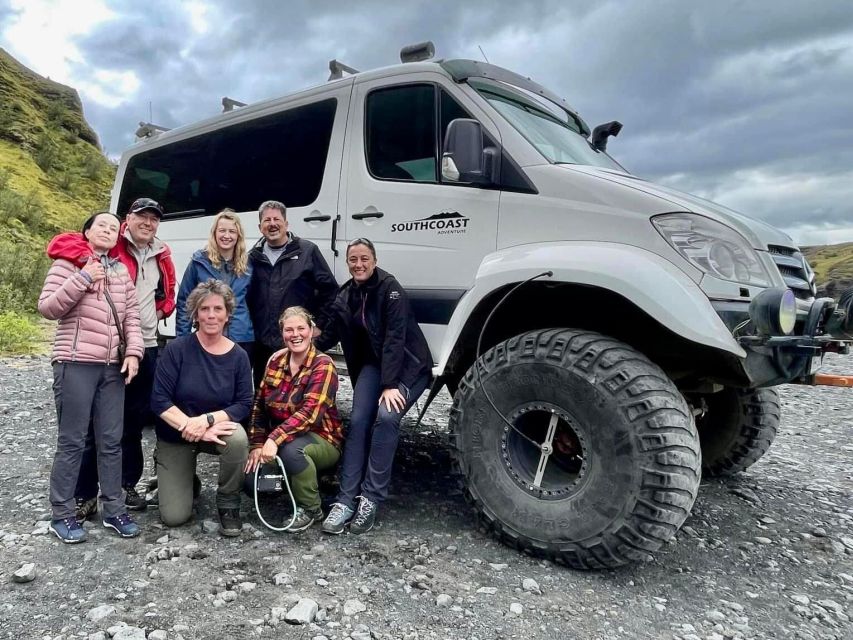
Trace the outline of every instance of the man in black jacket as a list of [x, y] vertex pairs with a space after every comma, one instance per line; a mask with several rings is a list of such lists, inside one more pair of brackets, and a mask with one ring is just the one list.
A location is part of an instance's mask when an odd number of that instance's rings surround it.
[[270, 355], [284, 346], [278, 320], [284, 309], [296, 305], [304, 307], [314, 315], [318, 326], [321, 330], [327, 326], [338, 286], [333, 274], [317, 246], [313, 243], [289, 233], [285, 205], [277, 201], [266, 201], [259, 208], [259, 227], [262, 237], [249, 253], [252, 269], [251, 283], [247, 300], [255, 334], [253, 365], [256, 388], [263, 377], [266, 363]]

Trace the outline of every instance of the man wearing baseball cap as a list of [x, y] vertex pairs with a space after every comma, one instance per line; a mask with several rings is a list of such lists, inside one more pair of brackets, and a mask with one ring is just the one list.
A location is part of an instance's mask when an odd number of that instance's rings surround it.
[[[122, 442], [122, 484], [126, 494], [126, 507], [131, 510], [143, 510], [147, 507], [144, 496], [137, 492], [136, 487], [142, 476], [144, 464], [142, 445], [142, 429], [147, 424], [152, 424], [150, 402], [157, 356], [157, 326], [159, 321], [169, 316], [175, 310], [175, 269], [168, 246], [155, 236], [164, 210], [154, 199], [142, 197], [134, 200], [121, 227], [118, 242], [109, 255], [120, 260], [127, 268], [135, 285], [140, 309], [140, 322], [145, 351], [137, 375], [126, 388], [124, 410], [124, 428]], [[84, 457], [76, 492], [79, 520], [90, 517], [97, 510], [97, 470], [94, 451], [87, 441], [87, 450]]]

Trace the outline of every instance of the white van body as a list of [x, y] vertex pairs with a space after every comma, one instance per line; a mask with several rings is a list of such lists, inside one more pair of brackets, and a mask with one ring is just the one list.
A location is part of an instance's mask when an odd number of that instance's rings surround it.
[[[361, 73], [277, 99], [265, 101], [141, 140], [121, 156], [111, 206], [121, 215], [136, 197], [152, 197], [167, 209], [157, 234], [170, 245], [179, 280], [193, 252], [205, 246], [214, 214], [228, 206], [239, 212], [250, 243], [259, 238], [257, 206], [269, 199], [285, 202], [290, 231], [317, 244], [340, 284], [348, 279], [344, 250], [350, 240], [366, 236], [376, 245], [378, 263], [405, 287], [434, 357], [435, 393], [443, 383], [455, 394], [450, 427], [456, 470], [484, 524], [510, 545], [578, 567], [611, 567], [647, 557], [671, 537], [690, 512], [702, 474], [729, 474], [745, 469], [767, 451], [779, 421], [778, 399], [771, 385], [812, 380], [825, 351], [847, 348], [824, 333], [835, 302], [815, 299], [814, 273], [789, 237], [770, 226], [710, 202], [633, 176], [605, 152], [606, 143], [565, 102], [530, 80], [493, 65], [463, 60], [418, 61]], [[163, 334], [175, 334], [171, 318]]]
[[[705, 275], [676, 252], [649, 222], [651, 216], [672, 211], [693, 212], [719, 221], [742, 234], [759, 255], [775, 287], [786, 285], [769, 252], [772, 245], [798, 251], [789, 237], [774, 228], [698, 198], [643, 180], [622, 170], [584, 165], [551, 163], [471, 86], [456, 82], [437, 62], [417, 62], [366, 72], [284, 97], [255, 104], [141, 141], [122, 155], [111, 203], [119, 212], [131, 197], [160, 193], [122, 193], [123, 177], [133, 157], [195, 137], [209, 135], [238, 124], [327, 99], [335, 99], [336, 107], [321, 186], [316, 198], [306, 205], [287, 206], [291, 231], [318, 244], [340, 283], [349, 277], [340, 253], [350, 239], [367, 236], [376, 244], [380, 263], [413, 292], [453, 291], [459, 301], [451, 317], [439, 323], [422, 323], [436, 363], [435, 374], [441, 374], [470, 311], [492, 290], [524, 279], [540, 269], [554, 269], [554, 279], [606, 288], [620, 294], [683, 338], [743, 357], [744, 352], [709, 304], [713, 300], [746, 301], [761, 289]], [[475, 186], [376, 179], [369, 169], [365, 152], [365, 99], [372, 91], [415, 84], [439, 86], [482, 124], [537, 188], [537, 194], [485, 190]], [[168, 198], [166, 216], [158, 235], [171, 246], [179, 278], [192, 253], [205, 245], [212, 212], [182, 219], [170, 219]], [[459, 212], [463, 227], [437, 229], [411, 226], [445, 212]], [[259, 239], [256, 210], [244, 210], [240, 214], [250, 242]], [[352, 213], [382, 211], [383, 218], [353, 219]], [[338, 215], [339, 222], [334, 253], [331, 245], [332, 225]], [[173, 320], [169, 320], [162, 333], [174, 336]], [[802, 270], [811, 287], [814, 279], [804, 262]], [[328, 215], [330, 220], [307, 223], [304, 219]]]

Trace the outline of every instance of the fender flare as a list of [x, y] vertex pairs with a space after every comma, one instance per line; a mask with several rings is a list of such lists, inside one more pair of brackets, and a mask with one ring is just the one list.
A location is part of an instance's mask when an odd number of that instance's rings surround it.
[[476, 275], [474, 286], [465, 293], [453, 313], [443, 339], [435, 373], [441, 375], [470, 316], [485, 297], [499, 288], [521, 282], [544, 271], [552, 271], [554, 276], [538, 280], [588, 285], [613, 292], [623, 297], [678, 335], [690, 341], [727, 352], [741, 358], [746, 356], [712, 306], [707, 296], [696, 283], [672, 263], [652, 252], [638, 247], [619, 243], [572, 241], [521, 245], [497, 251], [484, 257]]

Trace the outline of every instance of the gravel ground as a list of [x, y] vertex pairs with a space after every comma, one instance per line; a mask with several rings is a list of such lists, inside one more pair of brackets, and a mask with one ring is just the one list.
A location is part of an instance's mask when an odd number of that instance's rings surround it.
[[[746, 473], [727, 482], [704, 481], [692, 514], [676, 539], [651, 562], [607, 572], [581, 573], [519, 554], [478, 532], [474, 516], [448, 475], [449, 456], [444, 433], [449, 399], [440, 397], [417, 432], [409, 428], [402, 441], [391, 496], [381, 513], [382, 524], [367, 536], [324, 536], [316, 528], [295, 536], [265, 532], [244, 498], [245, 531], [239, 539], [223, 539], [216, 532], [213, 492], [215, 465], [206, 458], [199, 470], [205, 485], [194, 522], [172, 531], [160, 526], [154, 507], [138, 517], [144, 531], [140, 539], [122, 540], [93, 525], [85, 545], [64, 545], [48, 532], [47, 482], [56, 439], [50, 364], [44, 356], [2, 360], [0, 378], [0, 638], [182, 638], [267, 637], [335, 639], [662, 638], [702, 639], [747, 638], [853, 638], [853, 445], [850, 422], [853, 415], [853, 389], [782, 387], [784, 417], [781, 431], [772, 451]], [[293, 625], [284, 620], [299, 601], [315, 622]], [[853, 358], [831, 358], [827, 370], [853, 373]], [[348, 415], [349, 388], [345, 380], [339, 404]]]

